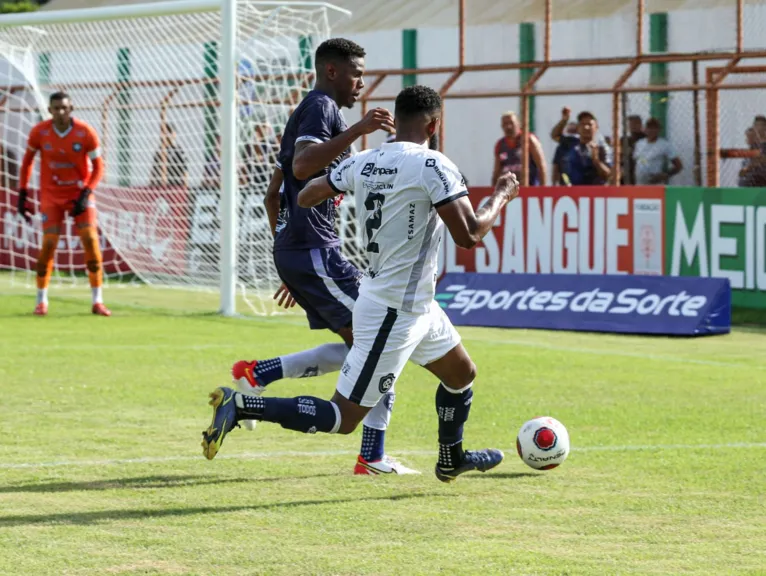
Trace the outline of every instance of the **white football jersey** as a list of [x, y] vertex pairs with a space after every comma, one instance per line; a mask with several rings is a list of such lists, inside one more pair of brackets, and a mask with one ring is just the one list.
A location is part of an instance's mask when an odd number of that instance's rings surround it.
[[364, 151], [343, 161], [327, 178], [335, 192], [341, 193], [354, 191], [356, 200], [356, 212], [366, 247], [369, 265], [360, 287], [360, 294], [380, 304], [406, 312], [428, 313], [435, 292], [438, 251], [444, 225], [434, 209], [469, 194], [458, 168], [445, 156], [422, 145], [404, 142], [383, 143], [378, 149]]

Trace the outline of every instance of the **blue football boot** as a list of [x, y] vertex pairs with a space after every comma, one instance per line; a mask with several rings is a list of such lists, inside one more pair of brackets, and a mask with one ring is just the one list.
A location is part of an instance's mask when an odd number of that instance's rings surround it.
[[437, 463], [435, 473], [439, 480], [446, 483], [453, 482], [460, 475], [464, 473], [476, 470], [476, 471], [485, 472], [492, 469], [500, 464], [504, 460], [504, 455], [502, 451], [492, 448], [488, 449], [472, 451], [466, 450], [462, 461], [459, 466], [451, 469], [440, 468]]
[[237, 416], [237, 412], [235, 402], [235, 390], [225, 387], [221, 387], [209, 394], [210, 398], [209, 405], [213, 406], [214, 413], [212, 422], [209, 428], [202, 433], [203, 437], [202, 443], [203, 453], [207, 459], [212, 460], [216, 455], [220, 449], [225, 437], [235, 426], [239, 427]]

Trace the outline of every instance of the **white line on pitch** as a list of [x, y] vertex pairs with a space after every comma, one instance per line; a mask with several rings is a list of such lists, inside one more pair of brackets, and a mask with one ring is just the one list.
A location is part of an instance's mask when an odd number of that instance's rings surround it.
[[[136, 458], [72, 461], [63, 461], [8, 463], [0, 463], [0, 469], [21, 469], [55, 467], [93, 467], [119, 465], [198, 461], [204, 461], [202, 456], [179, 456], [137, 457]], [[641, 445], [629, 446], [597, 446], [573, 447], [572, 452], [615, 452], [693, 450], [766, 449], [766, 442], [760, 443], [695, 444]], [[359, 452], [350, 450], [330, 450], [328, 451], [294, 451], [252, 452], [236, 454], [222, 454], [216, 459], [237, 460], [296, 458], [314, 458], [344, 456], [356, 456]], [[436, 450], [404, 450], [391, 453], [396, 456], [432, 456], [436, 454]], [[505, 453], [515, 453], [515, 448], [508, 448]]]
[[[752, 369], [759, 370], [766, 370], [766, 366], [755, 364], [750, 364], [658, 355], [616, 350], [570, 347], [544, 343], [509, 339], [496, 339], [468, 336], [463, 336], [464, 341], [489, 344], [515, 346], [589, 355], [625, 357], [663, 362]], [[182, 349], [191, 350], [236, 349], [241, 346], [241, 342], [236, 343], [176, 344], [100, 344], [98, 349], [137, 350], [155, 350]], [[50, 350], [92, 350], [94, 345], [86, 345], [52, 344], [45, 347]], [[26, 349], [28, 344], [23, 344]]]
[[749, 368], [764, 370], [766, 366], [708, 360], [631, 352], [618, 350], [608, 350], [560, 346], [552, 344], [517, 340], [493, 339], [477, 337], [464, 336], [463, 340], [493, 344], [545, 349], [555, 351], [602, 356], [612, 356], [627, 357], [676, 363], [682, 363], [706, 365], [726, 367]]

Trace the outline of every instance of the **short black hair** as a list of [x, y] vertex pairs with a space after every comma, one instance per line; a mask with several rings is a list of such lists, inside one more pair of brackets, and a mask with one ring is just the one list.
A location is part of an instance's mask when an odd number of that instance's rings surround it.
[[71, 100], [71, 96], [67, 93], [62, 91], [58, 91], [50, 95], [49, 100], [49, 105], [52, 105], [54, 101], [62, 101], [66, 99]]
[[652, 117], [646, 121], [646, 125], [644, 125], [648, 128], [651, 127], [658, 128], [658, 129], [662, 127], [660, 120], [656, 118]]
[[580, 122], [583, 120], [587, 119], [591, 119], [595, 121], [597, 121], [597, 120], [594, 114], [588, 111], [583, 111], [579, 113], [577, 117], [577, 121]]
[[358, 44], [350, 40], [342, 38], [331, 38], [320, 44], [315, 53], [315, 66], [323, 65], [328, 62], [345, 60], [349, 60], [353, 58], [364, 58], [366, 54], [365, 50]]
[[633, 114], [635, 115], [629, 115], [627, 118], [628, 121], [637, 121], [642, 122], [642, 119], [640, 115]]
[[429, 87], [422, 85], [414, 85], [403, 89], [398, 95], [395, 102], [395, 117], [401, 119], [405, 120], [420, 116], [436, 117], [440, 116], [442, 108], [442, 99], [436, 91]]
[[766, 122], [766, 116], [762, 115], [758, 115], [754, 117], [754, 122]]

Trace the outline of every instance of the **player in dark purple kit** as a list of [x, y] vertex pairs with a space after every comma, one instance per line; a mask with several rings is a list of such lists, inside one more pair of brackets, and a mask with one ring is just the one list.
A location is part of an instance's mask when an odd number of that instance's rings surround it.
[[[290, 117], [284, 131], [277, 168], [270, 184], [265, 202], [275, 235], [274, 261], [283, 284], [275, 296], [287, 307], [297, 303], [305, 310], [311, 329], [330, 329], [343, 339], [343, 343], [325, 344], [313, 349], [266, 360], [239, 361], [232, 367], [232, 376], [244, 393], [260, 396], [267, 385], [279, 379], [310, 377], [340, 370], [353, 341], [351, 326], [353, 306], [357, 298], [361, 273], [342, 255], [335, 227], [337, 202], [329, 200], [309, 209], [298, 207], [297, 195], [310, 179], [329, 172], [350, 154], [350, 145], [361, 136], [379, 130], [394, 131], [394, 121], [390, 111], [380, 108], [373, 109], [361, 120], [349, 128], [339, 110], [343, 107], [351, 108], [359, 97], [364, 86], [364, 49], [352, 41], [337, 38], [321, 43], [315, 54], [316, 83]], [[394, 398], [392, 393], [383, 398], [364, 420], [362, 447], [354, 470], [356, 474], [417, 473], [385, 455], [384, 442]]]

